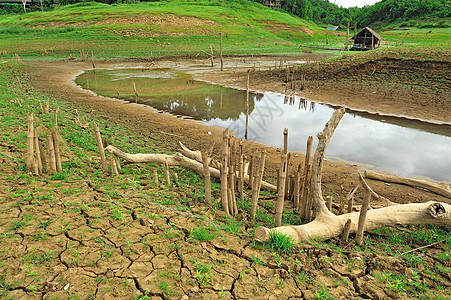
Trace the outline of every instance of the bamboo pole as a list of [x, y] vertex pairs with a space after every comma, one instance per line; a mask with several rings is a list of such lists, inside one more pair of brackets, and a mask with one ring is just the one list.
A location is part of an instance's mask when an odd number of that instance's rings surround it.
[[255, 219], [256, 212], [258, 203], [259, 193], [260, 195], [261, 184], [264, 172], [265, 165], [266, 151], [263, 149], [261, 153], [259, 166], [258, 167], [258, 175], [257, 175], [253, 185], [252, 194], [251, 210], [250, 214], [252, 219]]
[[119, 172], [121, 169], [122, 169], [120, 163], [119, 158], [116, 156], [114, 156], [116, 166]]
[[168, 164], [167, 159], [166, 157], [165, 160], [163, 164], [164, 168], [165, 179], [167, 186], [171, 186], [171, 182], [170, 177]]
[[48, 98], [45, 102], [45, 113], [47, 113], [47, 115], [50, 111], [49, 100]]
[[344, 226], [343, 231], [341, 238], [341, 241], [346, 242], [348, 239], [350, 233], [351, 225], [351, 219], [347, 219], [347, 220]]
[[55, 124], [55, 128], [56, 127], [58, 126], [58, 114], [60, 109], [58, 106], [55, 112], [55, 122], [54, 120]]
[[111, 157], [110, 162], [111, 160], [112, 172], [113, 174], [117, 176], [119, 175], [117, 168], [116, 162], [114, 157]]
[[359, 187], [359, 185], [358, 185], [346, 196], [347, 204], [347, 211], [348, 213], [352, 212], [353, 208], [353, 205], [354, 195], [358, 189]]
[[158, 172], [156, 166], [153, 170], [153, 173], [154, 181], [157, 186], [159, 185]]
[[329, 211], [332, 212], [332, 196], [328, 195], [330, 196], [326, 196], [326, 206]]
[[284, 202], [285, 192], [285, 186], [287, 166], [287, 154], [283, 153], [281, 159], [281, 167], [279, 171], [279, 176], [278, 195], [276, 209], [275, 222], [275, 226], [281, 226], [282, 222], [282, 218]]
[[229, 151], [229, 132], [227, 128], [223, 132], [222, 156], [221, 161], [221, 193], [222, 207], [228, 217], [230, 210], [229, 212], [228, 190], [227, 178], [228, 172], [228, 167], [229, 157], [228, 159]]
[[106, 161], [105, 153], [102, 140], [101, 137], [98, 125], [95, 123], [93, 123], [94, 130], [96, 138], [98, 149], [100, 154], [101, 164], [101, 168], [104, 173], [108, 173], [108, 169]]
[[210, 48], [211, 56], [210, 58], [211, 62], [211, 68], [213, 68], [213, 63], [214, 65], [213, 59], [214, 61], [213, 45], [210, 44]]
[[53, 141], [53, 137], [51, 132], [49, 131], [47, 135], [47, 149], [49, 161], [49, 167], [50, 167], [48, 171], [55, 172], [56, 170], [56, 164], [54, 148]]
[[222, 32], [218, 35], [220, 35], [220, 59], [221, 67], [221, 71], [223, 71], [223, 59], [222, 44]]
[[46, 158], [45, 154], [44, 149], [41, 142], [40, 142], [38, 138], [39, 151], [40, 153], [40, 158], [43, 166], [42, 166], [44, 170], [44, 166], [46, 167], [47, 173], [50, 168], [48, 160]]
[[363, 236], [368, 207], [371, 200], [372, 194], [368, 191], [366, 196], [362, 204], [362, 205], [359, 217], [357, 233], [356, 236], [355, 241], [357, 245], [361, 245], [363, 241]]
[[240, 140], [239, 145], [239, 161], [238, 186], [238, 190], [240, 194], [240, 199], [243, 200], [244, 198], [244, 172], [245, 158], [243, 152], [243, 144], [242, 140]]
[[41, 157], [41, 148], [39, 144], [39, 140], [37, 132], [35, 130], [34, 135], [34, 146], [36, 150], [36, 160], [38, 168], [38, 173], [41, 174], [43, 173], [43, 167]]
[[253, 153], [251, 153], [250, 158], [250, 162], [248, 172], [249, 170], [249, 180], [248, 184], [250, 189], [252, 190], [253, 188], [254, 169], [255, 167], [255, 157]]
[[61, 172], [62, 170], [61, 158], [60, 153], [59, 141], [58, 136], [59, 138], [59, 132], [57, 127], [54, 127], [52, 137], [53, 135], [53, 143], [55, 155], [56, 168], [57, 172]]
[[300, 189], [301, 171], [301, 164], [299, 164], [298, 167], [297, 171], [295, 175], [294, 182], [294, 189], [293, 198], [294, 206], [296, 211], [299, 211], [300, 207]]
[[135, 82], [133, 82], [133, 85], [135, 97], [135, 103], [137, 103], [138, 95]]
[[311, 169], [311, 162], [310, 164], [311, 156], [311, 152], [313, 140], [313, 136], [309, 136], [307, 141], [306, 158], [305, 156], [304, 167], [304, 174], [303, 179], [304, 179], [302, 187], [302, 197], [301, 212], [301, 216], [305, 219], [307, 219], [307, 210], [310, 187], [309, 182], [310, 175]]
[[204, 173], [205, 185], [205, 201], [208, 205], [212, 205], [211, 196], [211, 178], [209, 165], [210, 165], [211, 158], [209, 158], [206, 152], [202, 152], [202, 160]]
[[245, 134], [245, 138], [247, 141], [248, 137], [248, 133], [249, 117], [249, 94], [250, 84], [249, 86], [250, 78], [250, 68], [247, 72], [247, 77], [246, 94], [246, 117]]
[[28, 127], [27, 140], [27, 144], [26, 165], [26, 170], [29, 171], [33, 171], [34, 169], [34, 136], [33, 138], [34, 130], [34, 124], [33, 113], [32, 113], [27, 116]]

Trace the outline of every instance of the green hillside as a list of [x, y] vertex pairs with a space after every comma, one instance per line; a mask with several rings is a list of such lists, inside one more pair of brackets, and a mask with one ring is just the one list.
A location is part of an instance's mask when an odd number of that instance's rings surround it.
[[93, 50], [97, 58], [109, 58], [138, 57], [143, 58], [173, 55], [177, 56], [207, 54], [211, 44], [219, 51], [219, 32], [223, 33], [224, 54], [256, 54], [275, 53], [279, 54], [300, 52], [299, 44], [315, 39], [322, 31], [317, 25], [284, 12], [272, 10], [258, 3], [241, 0], [224, 1], [218, 0], [209, 0], [191, 1], [174, 0], [158, 2], [144, 2], [133, 4], [121, 4], [113, 5], [91, 2], [63, 6], [50, 11], [25, 13], [27, 14], [0, 16], [0, 54], [6, 56], [16, 53], [22, 57], [54, 57], [66, 58], [71, 55], [79, 57], [80, 50], [88, 51]]

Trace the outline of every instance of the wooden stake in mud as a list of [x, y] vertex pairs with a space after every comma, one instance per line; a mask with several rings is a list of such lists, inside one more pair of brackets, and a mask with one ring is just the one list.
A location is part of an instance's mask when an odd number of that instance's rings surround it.
[[363, 236], [365, 224], [367, 213], [368, 207], [371, 200], [372, 194], [368, 191], [366, 196], [362, 204], [360, 213], [359, 217], [357, 233], [356, 236], [355, 241], [357, 245], [361, 245], [363, 241]]
[[328, 39], [329, 33], [327, 33], [326, 36], [326, 45], [328, 45], [329, 41], [329, 37]]
[[60, 109], [58, 106], [55, 112], [55, 128], [57, 128], [58, 124], [58, 117], [59, 109]]
[[94, 74], [95, 74], [96, 67], [95, 66], [93, 52], [93, 50], [91, 50], [91, 58]]
[[100, 133], [98, 125], [95, 123], [93, 123], [94, 130], [96, 138], [98, 149], [100, 154], [101, 164], [101, 168], [104, 173], [108, 173], [108, 166], [107, 166], [105, 154], [103, 144]]
[[121, 167], [119, 159], [117, 156], [114, 156], [116, 166], [119, 172], [121, 169]]
[[344, 226], [342, 235], [341, 240], [341, 241], [346, 242], [348, 239], [351, 227], [351, 220], [349, 219], [348, 218]]
[[[408, 33], [406, 33], [406, 34], [402, 40], [401, 45], [403, 45], [406, 37], [410, 34]], [[373, 47], [374, 49], [374, 35], [372, 41]]]
[[34, 130], [34, 125], [33, 114], [29, 114], [27, 118], [28, 123], [27, 144], [26, 165], [26, 170], [29, 171], [33, 171], [34, 159], [34, 148], [33, 150], [34, 142], [34, 136], [33, 138]]
[[229, 132], [227, 128], [223, 132], [222, 156], [221, 161], [221, 193], [222, 207], [228, 217], [229, 213], [228, 190], [227, 178], [228, 172], [228, 164], [229, 158], [228, 160], [229, 150]]
[[305, 89], [305, 75], [303, 72], [301, 75], [301, 85], [300, 89], [303, 90]]
[[294, 183], [293, 200], [294, 206], [296, 211], [299, 211], [300, 207], [300, 189], [301, 171], [301, 164], [299, 164], [298, 167], [297, 171], [294, 178]]
[[171, 186], [171, 182], [170, 178], [169, 169], [167, 161], [167, 159], [166, 157], [163, 165], [164, 167], [165, 179], [167, 186]]
[[310, 191], [311, 163], [311, 150], [313, 141], [313, 137], [311, 136], [310, 135], [307, 141], [307, 147], [305, 160], [304, 165], [305, 166], [304, 171], [304, 179], [302, 191], [302, 196], [301, 217], [302, 217], [306, 220], [310, 221], [311, 209]]
[[358, 185], [346, 196], [347, 204], [347, 211], [348, 213], [352, 212], [353, 208], [353, 205], [354, 195], [358, 189], [359, 187], [359, 185]]
[[35, 130], [34, 135], [34, 145], [36, 153], [36, 160], [38, 168], [38, 173], [41, 174], [43, 173], [43, 167], [41, 157], [41, 149], [37, 132]]
[[281, 159], [281, 167], [279, 171], [279, 176], [278, 195], [276, 209], [275, 221], [275, 225], [276, 227], [281, 226], [282, 222], [282, 218], [284, 202], [285, 192], [285, 184], [287, 172], [287, 154], [283, 153]]
[[119, 90], [117, 84], [116, 86], [116, 90], [117, 98], [121, 97], [120, 96]]
[[53, 137], [51, 132], [49, 131], [47, 135], [47, 150], [49, 161], [49, 169], [51, 169], [47, 171], [56, 172], [56, 164], [54, 148], [53, 141]]
[[350, 23], [350, 19], [348, 19], [347, 28], [346, 37], [345, 46], [344, 50], [348, 50], [348, 46], [349, 32]]
[[202, 159], [203, 167], [205, 182], [205, 201], [208, 205], [212, 205], [211, 198], [211, 179], [209, 166], [210, 164], [211, 158], [209, 158], [206, 152], [202, 152]]
[[222, 45], [222, 32], [218, 35], [220, 35], [220, 57], [221, 69], [219, 70], [223, 71], [223, 60]]
[[249, 170], [249, 180], [248, 184], [250, 189], [253, 190], [253, 180], [254, 176], [255, 162], [255, 158], [253, 153], [251, 153], [250, 158], [250, 162], [248, 172]]
[[250, 68], [247, 72], [247, 77], [246, 94], [246, 116], [245, 133], [245, 138], [247, 141], [248, 135], [249, 115], [249, 90], [250, 72]]
[[50, 111], [49, 100], [48, 98], [45, 102], [45, 113], [47, 113], [47, 115]]
[[258, 203], [259, 193], [260, 195], [261, 184], [264, 172], [265, 164], [266, 151], [263, 149], [261, 153], [259, 166], [258, 167], [258, 175], [254, 177], [257, 179], [254, 182], [252, 192], [252, 196], [251, 209], [250, 214], [252, 219], [255, 219], [256, 211]]
[[116, 162], [114, 157], [111, 157], [110, 161], [111, 163], [112, 169], [112, 173], [117, 176], [119, 175], [117, 168]]
[[211, 63], [211, 68], [213, 68], [214, 60], [213, 45], [210, 44], [210, 49], [211, 55], [210, 59]]
[[236, 215], [238, 212], [236, 202], [235, 190], [236, 184], [236, 180], [235, 176], [236, 172], [235, 168], [236, 166], [236, 145], [235, 141], [230, 147], [230, 139], [229, 142], [229, 158], [228, 179], [228, 187], [229, 191], [228, 195], [229, 205], [229, 211], [232, 215]]
[[137, 103], [138, 95], [135, 82], [133, 82], [133, 85], [135, 97], [135, 103]]
[[58, 127], [54, 127], [52, 137], [53, 135], [53, 143], [55, 155], [56, 168], [57, 172], [61, 172], [62, 171], [62, 167], [60, 154], [59, 139], [59, 132], [57, 128]]
[[240, 199], [243, 200], [244, 198], [244, 172], [245, 158], [243, 152], [243, 144], [242, 140], [240, 140], [239, 145], [239, 155], [238, 160], [239, 158], [238, 182], [238, 190], [240, 194]]
[[157, 168], [155, 168], [154, 167], [153, 172], [154, 181], [157, 186], [159, 185], [158, 174]]
[[[285, 127], [283, 132], [284, 140], [284, 146], [283, 153], [289, 156], [287, 156], [286, 174], [289, 174], [288, 169], [289, 162], [290, 158], [290, 154], [288, 154], [288, 129], [286, 128]], [[289, 180], [285, 180], [285, 183], [284, 192], [285, 197], [286, 199], [289, 193], [288, 186]]]
[[332, 196], [328, 195], [327, 197], [326, 195], [326, 206], [329, 211], [332, 212]]

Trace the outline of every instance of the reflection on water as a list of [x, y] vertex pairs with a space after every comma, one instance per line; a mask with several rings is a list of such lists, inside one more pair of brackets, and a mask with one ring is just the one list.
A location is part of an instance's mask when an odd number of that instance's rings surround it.
[[[373, 165], [378, 169], [388, 170], [403, 176], [426, 176], [438, 180], [451, 182], [451, 125], [433, 125], [422, 122], [355, 112], [347, 112], [336, 130], [327, 150], [327, 156], [332, 158], [336, 157], [344, 160]], [[244, 137], [245, 121], [245, 105], [246, 93], [242, 91], [194, 81], [188, 76], [161, 69], [159, 70], [114, 70], [98, 72], [95, 81], [91, 78], [91, 89], [100, 95], [116, 97], [118, 92], [120, 98], [135, 101], [133, 82], [137, 84], [138, 102], [150, 105], [158, 109], [206, 121], [206, 125], [213, 126], [227, 127], [234, 131], [238, 137]], [[249, 105], [250, 109], [248, 139], [278, 147], [283, 145], [283, 128], [289, 128], [289, 150], [294, 151], [304, 151], [308, 135], [315, 135], [321, 131], [333, 112], [333, 108], [300, 98], [273, 93], [258, 93], [251, 96]], [[78, 77], [76, 82], [84, 87], [87, 86], [87, 74]], [[92, 86], [96, 80], [97, 87]]]
[[[133, 70], [106, 70], [96, 71], [96, 76], [86, 73], [81, 75], [76, 79], [76, 83], [95, 92], [100, 95], [119, 98], [151, 106], [159, 110], [178, 115], [189, 116], [198, 120], [210, 120], [215, 118], [228, 119], [238, 119], [240, 115], [246, 111], [245, 105], [246, 97], [245, 91], [206, 84], [202, 82], [192, 80], [190, 75], [178, 74], [167, 69], [148, 70], [137, 69]], [[254, 94], [250, 102], [249, 111], [252, 112], [254, 102], [259, 100], [263, 96]], [[136, 88], [137, 98], [135, 94], [134, 84]], [[93, 82], [98, 83], [93, 86]]]

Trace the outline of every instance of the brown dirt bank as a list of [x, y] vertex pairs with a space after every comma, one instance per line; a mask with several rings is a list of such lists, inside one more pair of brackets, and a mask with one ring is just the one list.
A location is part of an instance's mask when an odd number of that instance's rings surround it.
[[[345, 56], [330, 60], [296, 66], [295, 71], [289, 72], [285, 69], [251, 72], [250, 89], [293, 94], [316, 101], [348, 107], [354, 110], [415, 119], [433, 123], [446, 124], [451, 124], [451, 59], [444, 57], [439, 60], [409, 59], [401, 58], [388, 54], [381, 57], [373, 57], [366, 53], [362, 56]], [[230, 86], [245, 88], [246, 80], [246, 72], [234, 72], [233, 76], [228, 72], [221, 73], [215, 72], [199, 76], [202, 79]], [[301, 90], [301, 76], [305, 75], [305, 88]], [[296, 88], [291, 89], [293, 81]]]
[[[76, 74], [91, 67], [89, 63], [69, 62], [34, 62], [30, 64], [36, 67], [37, 75], [32, 79], [35, 85], [55, 97], [65, 99], [82, 113], [92, 114], [110, 121], [121, 124], [130, 129], [130, 133], [136, 134], [136, 139], [147, 137], [161, 141], [159, 149], [149, 149], [149, 152], [156, 151], [175, 151], [179, 140], [192, 149], [207, 150], [213, 142], [215, 145], [214, 154], [219, 155], [222, 136], [222, 130], [218, 128], [207, 127], [196, 121], [177, 118], [171, 115], [157, 112], [149, 108], [94, 95], [78, 88], [71, 81]], [[342, 162], [334, 162], [326, 161], [323, 177], [324, 193], [331, 193], [338, 196], [342, 186], [346, 192], [350, 190], [359, 182], [356, 174], [358, 166]], [[443, 201], [442, 197], [431, 193], [396, 184], [387, 185], [373, 180], [371, 184], [377, 192], [386, 197], [402, 203], [411, 202], [420, 202], [432, 200]], [[262, 147], [266, 147], [268, 152], [268, 181], [275, 181], [275, 171], [281, 157], [278, 149], [269, 147], [253, 142], [245, 142], [245, 151], [249, 154], [256, 151]], [[208, 78], [212, 81], [227, 85], [242, 85], [245, 81], [242, 73], [227, 71], [218, 75], [216, 71], [213, 73], [196, 74], [200, 78]], [[261, 77], [256, 89], [269, 90], [283, 87], [283, 83]], [[112, 67], [110, 63], [97, 63], [97, 68]], [[292, 161], [293, 166], [302, 161], [302, 154]], [[251, 86], [257, 86], [254, 79]], [[178, 66], [184, 62], [175, 62]], [[159, 62], [163, 65], [168, 62]]]

